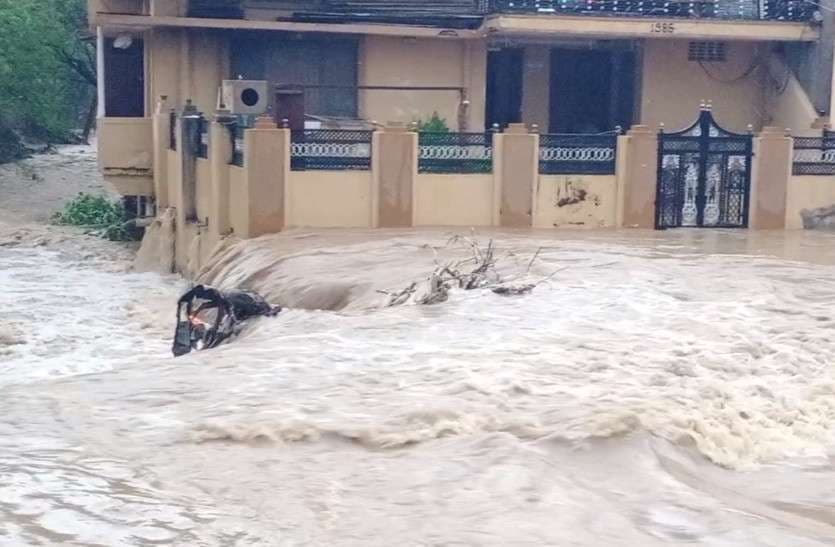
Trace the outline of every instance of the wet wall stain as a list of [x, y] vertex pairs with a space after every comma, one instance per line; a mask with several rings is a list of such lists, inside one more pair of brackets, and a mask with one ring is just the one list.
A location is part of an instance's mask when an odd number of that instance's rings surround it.
[[586, 189], [582, 187], [584, 183], [583, 179], [579, 179], [571, 177], [566, 177], [564, 181], [555, 185], [555, 196], [554, 200], [555, 206], [559, 208], [579, 204], [588, 200], [595, 206], [600, 206], [600, 198], [595, 195], [590, 195]]

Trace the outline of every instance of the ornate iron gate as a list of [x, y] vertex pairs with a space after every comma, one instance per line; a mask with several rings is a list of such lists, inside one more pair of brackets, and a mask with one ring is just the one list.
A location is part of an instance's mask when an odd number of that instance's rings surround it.
[[723, 129], [716, 123], [709, 109], [703, 108], [695, 124], [683, 131], [676, 133], [660, 133], [656, 209], [656, 229], [682, 227], [746, 228], [748, 224], [749, 202], [753, 140], [751, 134], [736, 134]]

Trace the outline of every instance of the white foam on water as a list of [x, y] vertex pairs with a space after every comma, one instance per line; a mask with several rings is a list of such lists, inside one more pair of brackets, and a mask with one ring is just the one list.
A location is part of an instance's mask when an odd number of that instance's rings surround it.
[[531, 276], [555, 276], [528, 295], [507, 299], [486, 291], [454, 292], [448, 302], [435, 306], [380, 307], [387, 299], [377, 291], [399, 289], [426, 278], [448, 237], [441, 232], [342, 232], [292, 233], [223, 245], [200, 279], [220, 286], [253, 289], [292, 309], [273, 319], [256, 320], [233, 344], [175, 359], [168, 356], [175, 300], [184, 283], [154, 274], [126, 273], [70, 259], [51, 248], [0, 248], [0, 317], [8, 343], [0, 351], [0, 541], [122, 545], [416, 545], [439, 544], [488, 545], [831, 545], [835, 540], [835, 475], [829, 459], [835, 445], [835, 380], [834, 369], [835, 239], [826, 235], [713, 233], [495, 234], [503, 272], [510, 275], [542, 247]]

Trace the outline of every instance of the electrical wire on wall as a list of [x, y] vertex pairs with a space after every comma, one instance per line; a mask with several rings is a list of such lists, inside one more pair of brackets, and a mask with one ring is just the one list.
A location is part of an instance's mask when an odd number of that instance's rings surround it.
[[713, 80], [724, 84], [731, 85], [744, 81], [752, 75], [763, 63], [763, 56], [759, 52], [752, 61], [751, 65], [741, 74], [739, 76], [729, 79], [724, 79], [712, 74], [703, 61], [698, 61], [699, 65], [708, 77]]

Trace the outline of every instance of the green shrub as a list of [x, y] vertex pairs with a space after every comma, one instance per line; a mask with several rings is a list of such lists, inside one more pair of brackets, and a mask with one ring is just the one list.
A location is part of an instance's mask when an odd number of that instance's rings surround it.
[[137, 239], [138, 234], [130, 216], [120, 202], [110, 200], [104, 196], [81, 193], [67, 203], [62, 211], [55, 213], [52, 218], [53, 223], [64, 225], [72, 225], [89, 229], [89, 232], [112, 241], [133, 241]]
[[450, 130], [445, 119], [440, 117], [437, 111], [427, 120], [419, 120], [417, 124], [419, 132], [434, 133], [448, 133]]

